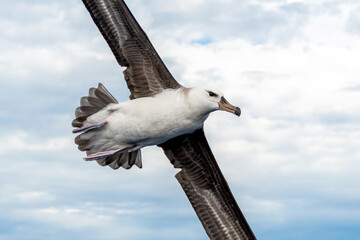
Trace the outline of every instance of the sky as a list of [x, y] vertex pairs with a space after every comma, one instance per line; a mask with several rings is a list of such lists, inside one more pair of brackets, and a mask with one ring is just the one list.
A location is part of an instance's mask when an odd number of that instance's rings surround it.
[[[296, 239], [360, 239], [360, 13], [360, 2], [356, 0], [181, 0], [126, 0], [129, 7], [146, 32], [160, 55], [178, 82], [185, 86], [213, 86], [222, 90], [229, 101], [243, 110], [240, 118], [224, 112], [213, 113], [205, 123], [205, 132], [212, 150], [237, 201], [257, 238], [263, 240]], [[83, 162], [84, 153], [79, 151], [73, 141], [71, 122], [81, 97], [87, 95], [88, 89], [102, 82], [119, 101], [127, 101], [129, 94], [122, 73], [107, 45], [80, 0], [16, 0], [0, 0], [0, 165], [0, 240], [58, 240], [67, 239], [112, 240], [118, 239], [133, 240], [202, 240], [208, 238], [175, 177], [176, 171], [158, 146], [143, 148], [143, 169], [117, 170], [99, 166], [94, 162]]]

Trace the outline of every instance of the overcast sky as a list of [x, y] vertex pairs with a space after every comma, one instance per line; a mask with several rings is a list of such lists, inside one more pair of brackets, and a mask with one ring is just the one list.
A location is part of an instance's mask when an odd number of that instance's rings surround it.
[[[205, 125], [205, 131], [211, 147], [239, 205], [258, 239], [268, 240], [291, 239], [359, 239], [360, 229], [360, 6], [359, 0], [243, 0], [127, 0], [128, 5], [150, 38], [176, 79], [185, 86], [212, 85], [222, 90], [230, 102], [242, 108], [241, 118], [222, 112], [211, 114]], [[207, 236], [174, 175], [178, 171], [172, 167], [160, 148], [150, 147], [143, 149], [143, 169], [114, 170], [81, 160], [85, 153], [79, 152], [73, 141], [71, 122], [81, 97], [87, 94], [89, 88], [101, 81], [119, 101], [127, 101], [129, 94], [123, 79], [122, 71], [80, 0], [16, 0], [0, 0], [0, 184], [0, 240], [54, 240], [73, 239], [106, 240], [120, 239], [131, 240], [203, 240]]]

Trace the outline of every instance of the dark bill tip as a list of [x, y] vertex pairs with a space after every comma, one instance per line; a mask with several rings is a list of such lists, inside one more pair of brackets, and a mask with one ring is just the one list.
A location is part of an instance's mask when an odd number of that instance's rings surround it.
[[234, 111], [235, 115], [240, 116], [241, 114], [241, 109], [238, 107], [235, 108], [235, 113]]

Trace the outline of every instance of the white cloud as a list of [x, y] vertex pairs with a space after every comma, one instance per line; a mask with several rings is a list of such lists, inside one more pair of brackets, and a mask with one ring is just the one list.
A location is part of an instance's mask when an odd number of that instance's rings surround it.
[[[358, 66], [360, 51], [359, 35], [357, 31], [359, 2], [351, 1], [257, 1], [239, 3], [235, 1], [175, 1], [170, 5], [161, 0], [149, 2], [138, 0], [127, 3], [178, 80], [186, 86], [203, 85], [217, 86], [224, 92], [228, 100], [243, 109], [240, 119], [222, 112], [212, 114], [206, 124], [206, 134], [221, 168], [253, 229], [275, 235], [270, 226], [282, 227], [309, 220], [315, 225], [320, 223], [345, 224], [359, 216], [358, 206], [353, 206], [359, 199], [359, 155], [359, 87], [360, 71]], [[91, 227], [91, 239], [113, 239], [120, 231], [116, 227], [123, 224], [129, 230], [121, 236], [127, 239], [168, 239], [180, 232], [189, 232], [188, 240], [204, 238], [204, 233], [174, 176], [176, 172], [162, 153], [161, 149], [147, 148], [143, 150], [144, 168], [114, 171], [82, 160], [83, 153], [78, 152], [70, 134], [70, 115], [88, 88], [101, 81], [121, 99], [127, 99], [128, 94], [121, 71], [81, 2], [65, 1], [61, 3], [37, 1], [33, 4], [22, 1], [20, 5], [11, 1], [12, 8], [0, 20], [2, 30], [0, 43], [0, 80], [6, 89], [0, 96], [1, 105], [0, 116], [2, 121], [0, 143], [2, 184], [0, 188], [5, 197], [0, 199], [0, 209], [7, 212], [2, 217], [16, 225], [20, 222], [31, 222], [64, 232], [80, 229], [81, 237]], [[159, 233], [159, 225], [164, 232]]]
[[[75, 4], [73, 1], [63, 1], [62, 5], [56, 2], [28, 4], [24, 2], [9, 4], [12, 12], [4, 12], [5, 17], [0, 20], [0, 27], [5, 30], [0, 41], [0, 73], [3, 77], [1, 81], [11, 79], [12, 84], [17, 85], [21, 84], [23, 85], [30, 84], [29, 81], [33, 84], [47, 84], [54, 75], [65, 75], [76, 70], [80, 66], [93, 65], [95, 60], [107, 59], [112, 62], [113, 57], [102, 39], [100, 35], [93, 36], [89, 36], [88, 33], [91, 28], [87, 23], [92, 21], [88, 17], [86, 11], [80, 2]], [[100, 46], [104, 48], [96, 51], [91, 46]]]
[[16, 151], [20, 153], [31, 152], [54, 151], [63, 151], [73, 149], [73, 142], [72, 138], [60, 137], [45, 139], [36, 139], [36, 137], [32, 136], [25, 132], [10, 132], [10, 133], [0, 137], [0, 154], [3, 154]]
[[359, 13], [360, 7], [358, 7], [355, 9], [351, 8], [350, 11], [350, 13], [348, 19], [346, 23], [346, 28], [350, 33], [359, 34], [360, 34], [360, 15]]
[[52, 200], [53, 198], [51, 195], [46, 192], [20, 192], [22, 193], [18, 193], [16, 197], [22, 202], [26, 202], [28, 203], [33, 201], [37, 201]]
[[271, 200], [265, 199], [257, 199], [253, 197], [249, 196], [245, 196], [247, 197], [242, 197], [239, 201], [240, 203], [244, 202], [248, 205], [246, 209], [245, 209], [248, 213], [256, 215], [259, 217], [261, 216], [261, 220], [262, 224], [266, 224], [267, 226], [272, 225], [280, 225], [287, 221], [288, 220], [284, 213], [285, 212], [284, 205], [284, 204], [278, 201]]

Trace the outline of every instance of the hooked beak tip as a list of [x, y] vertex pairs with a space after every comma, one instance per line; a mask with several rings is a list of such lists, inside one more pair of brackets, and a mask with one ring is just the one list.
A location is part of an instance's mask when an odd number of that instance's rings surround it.
[[219, 109], [222, 110], [227, 111], [236, 115], [239, 116], [241, 115], [241, 111], [240, 108], [232, 105], [223, 97], [221, 97], [221, 99], [219, 103], [218, 102], [219, 106]]
[[236, 107], [234, 113], [236, 115], [239, 117], [241, 114], [241, 109], [238, 107]]

